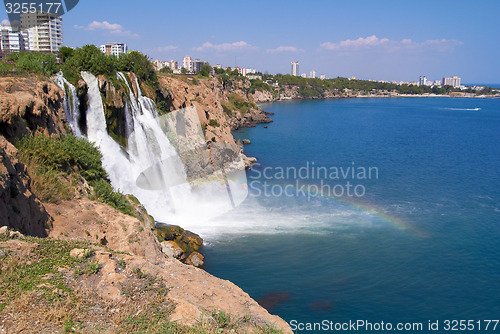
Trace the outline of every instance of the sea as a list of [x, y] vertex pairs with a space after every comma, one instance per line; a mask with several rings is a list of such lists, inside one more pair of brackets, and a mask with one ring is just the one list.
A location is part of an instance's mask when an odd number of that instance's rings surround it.
[[[354, 332], [340, 330], [343, 323], [372, 324], [356, 332], [369, 333], [394, 332], [397, 325], [422, 324], [422, 328], [413, 326], [404, 333], [452, 333], [453, 323], [460, 334], [484, 332], [488, 320], [500, 320], [500, 99], [432, 98], [369, 98], [282, 102], [262, 106], [265, 111], [273, 113], [274, 123], [236, 131], [233, 136], [238, 139], [250, 139], [251, 144], [244, 147], [246, 154], [259, 160], [247, 173], [248, 198], [232, 211], [205, 225], [201, 232], [205, 239], [206, 270], [215, 276], [232, 281], [270, 311], [290, 323], [296, 333]], [[392, 330], [380, 328], [380, 323], [393, 325]]]

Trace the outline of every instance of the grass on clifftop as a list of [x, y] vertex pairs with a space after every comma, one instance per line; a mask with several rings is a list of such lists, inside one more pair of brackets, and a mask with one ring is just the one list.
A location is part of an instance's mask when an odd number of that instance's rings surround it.
[[106, 172], [102, 166], [102, 154], [93, 144], [82, 138], [78, 138], [72, 135], [50, 138], [43, 135], [26, 136], [17, 143], [21, 161], [28, 165], [32, 179], [32, 190], [41, 200], [56, 204], [64, 200], [70, 200], [75, 192], [75, 188], [79, 182], [80, 176], [84, 178], [93, 189], [93, 197], [116, 208], [123, 213], [133, 216], [134, 211], [133, 207], [124, 195], [113, 190]]
[[[57, 240], [48, 238], [43, 239], [18, 235], [0, 234], [0, 314], [0, 322], [7, 332], [14, 332], [119, 333], [177, 333], [181, 334], [218, 333], [247, 333], [247, 325], [256, 330], [251, 333], [275, 334], [282, 333], [248, 316], [240, 319], [220, 311], [207, 312], [195, 327], [187, 327], [168, 320], [176, 306], [167, 298], [169, 289], [161, 278], [146, 273], [139, 269], [128, 268], [127, 257], [103, 248], [99, 245], [81, 242]], [[115, 271], [127, 276], [124, 282], [115, 282], [121, 293], [123, 301], [116, 301], [102, 297], [94, 290], [104, 278], [97, 254], [99, 250], [109, 252], [111, 263], [116, 262]], [[71, 256], [71, 251], [76, 248], [82, 252], [80, 257]]]

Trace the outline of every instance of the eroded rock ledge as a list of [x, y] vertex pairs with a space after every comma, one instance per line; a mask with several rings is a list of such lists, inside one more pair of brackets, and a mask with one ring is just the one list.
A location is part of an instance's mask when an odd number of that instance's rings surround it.
[[[198, 326], [203, 319], [213, 319], [218, 311], [242, 323], [241, 332], [254, 332], [268, 325], [291, 334], [288, 324], [280, 318], [269, 313], [233, 283], [219, 279], [196, 267], [202, 265], [203, 257], [196, 252], [202, 242], [194, 235], [178, 235], [162, 242], [175, 242], [183, 253], [179, 254], [179, 249], [160, 243], [154, 228], [154, 220], [135, 202], [136, 217], [125, 215], [108, 205], [90, 199], [85, 179], [78, 182], [72, 199], [55, 204], [41, 202], [31, 188], [31, 171], [19, 161], [16, 148], [11, 144], [24, 135], [38, 133], [50, 136], [66, 134], [67, 125], [62, 103], [62, 91], [48, 80], [33, 77], [29, 78], [0, 78], [0, 225], [33, 236], [49, 236], [43, 239], [26, 237], [18, 233], [0, 231], [0, 254], [5, 257], [1, 264], [0, 280], [4, 280], [21, 265], [32, 266], [45, 259], [54, 265], [49, 273], [36, 279], [38, 283], [22, 294], [0, 300], [0, 331], [17, 332], [28, 328], [33, 332], [58, 332], [72, 319], [91, 332], [103, 327], [112, 332], [120, 329], [121, 313], [130, 311], [133, 320], [143, 312], [161, 312], [167, 306], [169, 319], [182, 325]], [[232, 137], [230, 123], [221, 103], [228, 100], [228, 91], [213, 79], [194, 85], [175, 78], [160, 79], [174, 108], [197, 103], [197, 110], [208, 137], [215, 138], [214, 142], [227, 142], [234, 144], [235, 150], [241, 150]], [[101, 80], [101, 88], [106, 96], [108, 107], [120, 110], [120, 101], [114, 95], [120, 92]], [[96, 306], [87, 313], [78, 312], [69, 301], [68, 295]], [[263, 121], [268, 122], [260, 110], [243, 117], [245, 124]], [[59, 301], [68, 301], [68, 308], [59, 302], [50, 307], [44, 296], [47, 291]], [[166, 287], [168, 292], [161, 296], [162, 303], [158, 304], [158, 294], [151, 293], [151, 287]], [[47, 255], [47, 250], [54, 246], [57, 251]], [[178, 261], [184, 255], [187, 264]]]

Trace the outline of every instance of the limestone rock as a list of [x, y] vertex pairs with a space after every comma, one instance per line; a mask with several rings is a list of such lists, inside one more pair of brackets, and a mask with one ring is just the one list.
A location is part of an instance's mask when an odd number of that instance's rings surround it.
[[194, 252], [190, 254], [190, 256], [186, 259], [185, 263], [196, 267], [202, 267], [204, 264], [204, 256], [201, 254], [197, 252]]
[[47, 80], [40, 80], [35, 77], [21, 78], [4, 77], [0, 78], [0, 134], [10, 141], [27, 134], [38, 133], [42, 133], [46, 135], [56, 135], [66, 133], [64, 125], [66, 121], [63, 105], [63, 93], [56, 84]]
[[272, 92], [265, 90], [262, 91], [256, 90], [254, 94], [252, 96], [254, 101], [257, 103], [271, 102], [275, 100], [275, 99], [273, 96]]
[[180, 227], [175, 225], [170, 225], [165, 224], [157, 226], [156, 233], [158, 237], [166, 241], [174, 241], [185, 253], [189, 254], [200, 249], [203, 244], [203, 239], [198, 235], [192, 232], [185, 230]]
[[51, 218], [40, 201], [35, 196], [30, 190], [31, 179], [25, 166], [19, 162], [17, 149], [2, 136], [0, 137], [0, 224], [19, 231], [24, 234], [42, 237], [47, 236], [46, 227], [50, 226], [52, 222]]
[[8, 228], [7, 226], [3, 226], [1, 227], [0, 228], [0, 235], [4, 235], [9, 233]]
[[243, 139], [242, 142], [243, 145], [250, 145], [251, 143], [252, 142], [248, 139]]
[[160, 243], [162, 247], [162, 252], [166, 255], [171, 258], [175, 258], [179, 260], [181, 260], [185, 258], [184, 251], [173, 241], [164, 241]]
[[77, 200], [63, 201], [58, 204], [52, 204], [48, 203], [44, 205], [53, 218], [53, 226], [49, 232], [50, 237], [61, 239], [75, 240], [95, 243], [97, 242], [116, 251], [141, 256], [154, 261], [165, 256], [161, 253], [161, 246], [154, 236], [154, 232], [151, 229], [149, 222], [123, 214], [109, 205], [83, 197]]
[[83, 258], [85, 254], [85, 249], [75, 248], [70, 251], [70, 256], [75, 258], [82, 259], [84, 259]]

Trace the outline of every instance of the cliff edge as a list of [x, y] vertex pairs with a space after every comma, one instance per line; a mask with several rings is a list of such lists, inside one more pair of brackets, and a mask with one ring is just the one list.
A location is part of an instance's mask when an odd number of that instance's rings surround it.
[[[105, 203], [80, 166], [71, 164], [53, 171], [51, 184], [60, 185], [64, 198], [56, 198], [40, 191], [41, 173], [47, 172], [38, 168], [39, 160], [28, 160], [14, 145], [25, 135], [45, 136], [49, 145], [66, 135], [67, 124], [63, 108], [63, 92], [50, 81], [33, 76], [26, 78], [0, 78], [0, 224], [0, 251], [1, 258], [0, 285], [5, 293], [0, 298], [0, 332], [53, 332], [57, 331], [90, 332], [155, 332], [169, 328], [176, 332], [188, 333], [211, 332], [270, 333], [291, 332], [288, 324], [279, 317], [271, 315], [238, 287], [230, 282], [216, 278], [203, 270], [182, 263], [172, 256], [165, 253], [154, 232], [154, 221], [133, 198], [118, 197], [127, 208], [121, 212], [115, 206]], [[221, 87], [211, 79], [196, 85], [174, 78], [161, 78], [161, 83], [170, 91], [172, 107], [196, 102], [201, 122], [206, 125], [206, 132], [216, 140], [234, 142], [226, 115], [217, 94], [224, 95], [222, 101], [231, 101]]]

